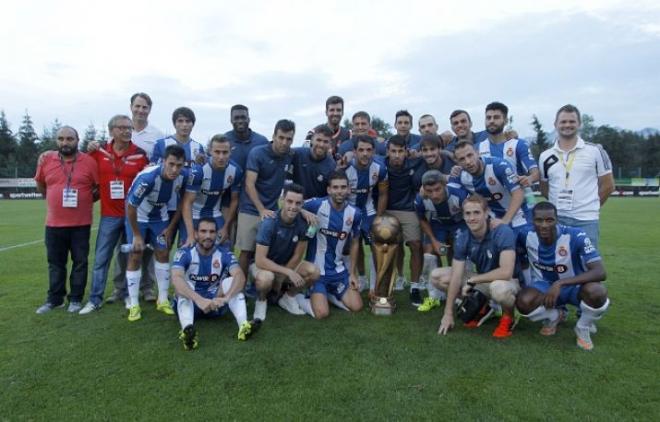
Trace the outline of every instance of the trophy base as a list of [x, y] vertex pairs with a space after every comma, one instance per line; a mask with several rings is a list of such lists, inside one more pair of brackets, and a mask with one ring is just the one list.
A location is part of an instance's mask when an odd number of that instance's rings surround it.
[[388, 316], [393, 314], [396, 308], [396, 304], [393, 298], [381, 297], [374, 297], [371, 302], [371, 311], [373, 315], [377, 315]]

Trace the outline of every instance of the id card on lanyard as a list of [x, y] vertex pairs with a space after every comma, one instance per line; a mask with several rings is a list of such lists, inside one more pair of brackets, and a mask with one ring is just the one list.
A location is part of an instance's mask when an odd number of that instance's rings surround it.
[[573, 205], [574, 191], [569, 186], [571, 174], [577, 152], [577, 148], [566, 153], [566, 158], [563, 152], [560, 153], [561, 161], [564, 166], [565, 172], [565, 181], [564, 186], [560, 190], [557, 197], [557, 209], [560, 210], [569, 211], [573, 209]]
[[66, 177], [66, 185], [62, 193], [62, 204], [63, 208], [77, 208], [78, 202], [78, 190], [71, 187], [72, 178], [74, 171], [77, 158], [77, 153], [71, 165], [71, 171], [68, 173], [66, 172], [64, 160], [60, 154], [60, 160], [61, 168], [63, 172]]
[[127, 160], [126, 156], [124, 156], [120, 159], [121, 163], [120, 165], [117, 165], [118, 157], [115, 153], [111, 154], [103, 151], [106, 156], [110, 159], [113, 169], [115, 176], [115, 180], [111, 180], [109, 183], [110, 193], [110, 199], [115, 200], [121, 200], [125, 199], [125, 189], [124, 181], [120, 178], [122, 170]]

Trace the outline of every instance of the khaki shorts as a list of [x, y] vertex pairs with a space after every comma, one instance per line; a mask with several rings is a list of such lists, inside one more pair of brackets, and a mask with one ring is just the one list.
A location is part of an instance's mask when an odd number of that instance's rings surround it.
[[235, 246], [240, 251], [249, 251], [254, 252], [256, 248], [256, 237], [259, 224], [261, 220], [260, 215], [253, 215], [245, 213], [239, 213], [238, 216], [237, 227], [236, 242]]
[[[280, 273], [273, 272], [274, 276], [274, 289], [276, 286], [276, 290], [280, 289], [282, 284], [289, 281], [288, 277]], [[271, 272], [268, 270], [263, 270], [256, 266], [256, 263], [253, 262], [248, 268], [249, 280], [253, 282], [256, 277], [256, 274], [260, 271], [264, 271]], [[305, 262], [303, 259], [293, 271], [298, 272], [301, 265]]]
[[402, 229], [403, 238], [404, 242], [415, 241], [421, 241], [421, 230], [419, 220], [416, 213], [413, 211], [405, 211], [387, 210], [387, 213], [397, 218], [401, 225]]
[[[496, 280], [492, 282], [476, 284], [474, 288], [485, 294], [489, 298], [500, 304], [503, 304], [509, 306], [513, 306], [517, 294], [520, 290], [520, 285], [518, 279], [513, 279], [511, 280]], [[464, 286], [468, 278], [464, 278], [463, 285]]]

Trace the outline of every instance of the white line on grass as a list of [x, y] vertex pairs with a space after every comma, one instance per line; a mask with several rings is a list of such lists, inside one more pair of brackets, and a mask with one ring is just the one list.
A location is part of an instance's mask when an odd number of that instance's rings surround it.
[[[38, 239], [40, 240], [36, 240], [6, 247], [0, 248], [0, 253], [6, 251], [14, 249], [32, 245], [45, 242], [44, 241], [44, 239]], [[90, 229], [90, 233], [97, 229], [97, 226], [95, 226]]]

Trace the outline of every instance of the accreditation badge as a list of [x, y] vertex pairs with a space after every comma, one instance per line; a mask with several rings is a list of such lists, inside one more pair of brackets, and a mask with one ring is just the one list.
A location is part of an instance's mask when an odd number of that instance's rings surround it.
[[573, 190], [566, 189], [562, 189], [558, 194], [557, 201], [557, 209], [560, 210], [570, 211], [573, 207], [573, 197], [574, 193]]
[[115, 181], [110, 181], [110, 198], [114, 200], [122, 200], [125, 198], [124, 193], [124, 184], [123, 180], [113, 180]]
[[62, 205], [65, 208], [77, 208], [78, 202], [78, 190], [71, 188], [66, 188], [63, 190]]

